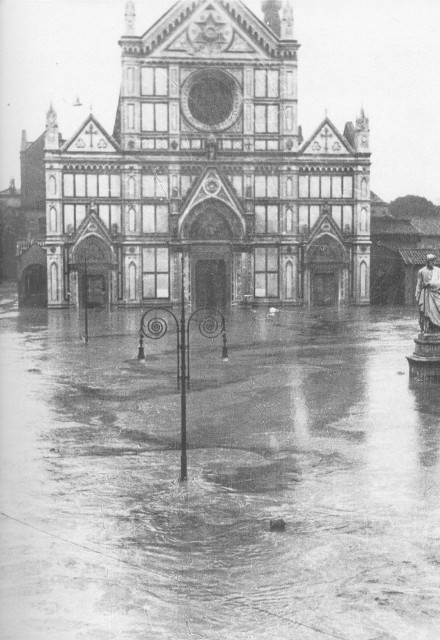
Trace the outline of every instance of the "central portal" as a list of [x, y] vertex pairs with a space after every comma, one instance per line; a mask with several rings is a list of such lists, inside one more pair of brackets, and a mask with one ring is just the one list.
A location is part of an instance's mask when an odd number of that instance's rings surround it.
[[333, 306], [337, 304], [338, 295], [337, 284], [337, 278], [334, 272], [328, 273], [316, 273], [313, 275], [312, 286], [312, 304], [316, 306]]
[[227, 273], [225, 260], [221, 259], [217, 260], [211, 259], [199, 259], [196, 264], [195, 271], [195, 287], [196, 307], [208, 306], [218, 308], [224, 308], [227, 303]]
[[88, 274], [87, 276], [83, 275], [81, 279], [82, 283], [80, 291], [80, 305], [83, 309], [86, 305], [86, 298], [88, 308], [101, 308], [106, 306], [107, 302], [106, 279], [103, 274]]

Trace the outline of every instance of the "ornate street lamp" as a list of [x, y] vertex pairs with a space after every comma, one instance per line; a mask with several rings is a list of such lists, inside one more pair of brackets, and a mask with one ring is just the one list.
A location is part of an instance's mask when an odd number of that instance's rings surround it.
[[176, 325], [177, 387], [181, 393], [181, 481], [187, 481], [186, 412], [186, 393], [190, 383], [190, 329], [192, 320], [198, 324], [198, 328], [201, 335], [207, 338], [215, 338], [221, 335], [223, 342], [221, 360], [228, 362], [228, 357], [225, 318], [215, 307], [202, 307], [195, 310], [186, 320], [184, 289], [184, 255], [182, 251], [181, 310], [180, 321], [172, 311], [163, 307], [156, 307], [146, 310], [141, 319], [139, 337], [138, 360], [145, 363], [144, 337], [151, 339], [162, 339], [168, 331], [168, 323], [172, 322]]

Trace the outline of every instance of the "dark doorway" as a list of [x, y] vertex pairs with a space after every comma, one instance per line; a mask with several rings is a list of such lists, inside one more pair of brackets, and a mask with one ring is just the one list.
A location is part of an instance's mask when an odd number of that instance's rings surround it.
[[47, 303], [47, 283], [46, 268], [41, 265], [29, 265], [23, 272], [19, 286], [19, 302], [20, 306], [45, 307]]
[[106, 306], [106, 280], [104, 275], [100, 274], [90, 274], [82, 277], [81, 307], [85, 307], [86, 299], [88, 308], [98, 308]]
[[196, 266], [195, 275], [196, 307], [209, 306], [219, 308], [224, 308], [227, 303], [227, 291], [226, 264], [224, 260], [216, 260], [202, 259], [197, 261]]
[[312, 304], [318, 306], [332, 306], [337, 304], [338, 293], [337, 286], [337, 281], [336, 274], [332, 272], [333, 273], [316, 273], [313, 275], [312, 286]]

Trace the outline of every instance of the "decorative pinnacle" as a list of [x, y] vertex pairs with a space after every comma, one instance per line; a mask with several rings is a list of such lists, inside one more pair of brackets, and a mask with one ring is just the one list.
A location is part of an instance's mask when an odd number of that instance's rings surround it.
[[363, 105], [361, 108], [360, 115], [356, 120], [356, 122], [357, 128], [362, 129], [368, 129], [369, 124], [369, 120], [365, 113]]
[[49, 109], [46, 114], [46, 122], [47, 126], [53, 127], [57, 126], [57, 115], [51, 100]]
[[126, 1], [125, 14], [125, 35], [129, 36], [134, 35], [135, 29], [135, 19], [136, 15], [135, 8], [135, 4], [132, 0]]
[[293, 29], [294, 25], [293, 8], [290, 0], [285, 0], [282, 11], [281, 30], [281, 39], [286, 40], [294, 40], [294, 33]]
[[280, 17], [279, 13], [282, 6], [281, 0], [263, 0], [262, 5], [262, 9], [264, 17], [264, 22], [277, 36], [281, 36], [281, 26]]

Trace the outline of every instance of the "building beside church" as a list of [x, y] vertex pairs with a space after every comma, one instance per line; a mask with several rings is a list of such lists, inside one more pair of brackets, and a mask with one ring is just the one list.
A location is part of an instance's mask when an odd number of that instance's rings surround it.
[[44, 141], [48, 306], [55, 309], [87, 303], [107, 307], [176, 304], [181, 300], [182, 267], [185, 272], [185, 298], [194, 305], [222, 306], [247, 304], [278, 305], [369, 303], [370, 245], [370, 173], [369, 124], [364, 112], [341, 133], [327, 116], [305, 141], [297, 121], [297, 76], [299, 44], [294, 36], [293, 10], [289, 2], [263, 1], [264, 22], [257, 18], [240, 0], [180, 0], [142, 35], [136, 35], [134, 2], [126, 3], [125, 32], [119, 42], [122, 52], [122, 82], [114, 129], [111, 136], [92, 113], [66, 141], [61, 137], [54, 107], [49, 108]]
[[21, 196], [20, 191], [16, 188], [14, 179], [11, 179], [8, 188], [0, 191], [0, 280], [14, 280], [16, 276], [15, 253], [15, 245], [20, 232], [20, 218], [19, 214], [21, 203]]
[[412, 213], [408, 218], [395, 217], [390, 213], [388, 204], [371, 191], [371, 271], [370, 275], [371, 285], [370, 289], [371, 303], [378, 304], [386, 304], [405, 305], [414, 304], [414, 295], [418, 271], [426, 264], [426, 255], [432, 252], [440, 262], [440, 214], [436, 212], [429, 214]]

